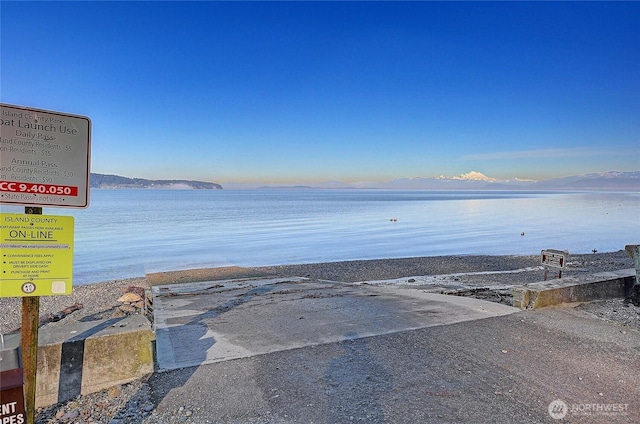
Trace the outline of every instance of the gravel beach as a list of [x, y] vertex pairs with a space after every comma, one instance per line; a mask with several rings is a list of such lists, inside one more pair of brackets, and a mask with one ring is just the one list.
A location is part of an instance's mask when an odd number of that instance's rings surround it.
[[[451, 281], [455, 282], [454, 287], [478, 287], [533, 283], [543, 279], [543, 272], [539, 265], [539, 256], [493, 256], [447, 256], [353, 261], [246, 268], [241, 268], [248, 274], [292, 277], [296, 276], [322, 280], [349, 282], [360, 282], [406, 278], [417, 276], [453, 276], [442, 285], [442, 289], [452, 288]], [[40, 302], [40, 316], [45, 317], [58, 312], [71, 305], [78, 303], [84, 307], [63, 318], [67, 321], [80, 320], [110, 314], [118, 305], [117, 299], [130, 287], [143, 287], [146, 291], [151, 288], [146, 276], [139, 277], [78, 286], [74, 287], [73, 293], [67, 296], [41, 297]], [[615, 252], [575, 255], [570, 255], [567, 267], [562, 273], [566, 276], [633, 268], [633, 263], [624, 250]], [[0, 333], [7, 334], [17, 331], [21, 324], [21, 298], [0, 298], [0, 307], [4, 312], [0, 318]], [[516, 273], [491, 274], [489, 272], [508, 271], [527, 270]], [[477, 274], [488, 271], [487, 275]], [[57, 324], [53, 322], [45, 325], [53, 325]]]
[[[462, 290], [475, 287], [498, 287], [541, 281], [543, 275], [538, 256], [444, 256], [440, 257], [425, 257], [276, 266], [249, 268], [251, 272], [265, 275], [298, 276], [321, 280], [349, 282], [364, 282], [406, 278], [409, 284], [413, 276], [442, 276], [428, 289], [445, 291], [450, 290]], [[175, 421], [163, 421], [154, 419], [154, 406], [152, 390], [146, 381], [140, 380], [132, 383], [89, 395], [81, 396], [71, 401], [38, 410], [36, 423], [107, 423], [111, 424], [181, 422], [177, 417]], [[82, 308], [67, 315], [58, 322], [49, 322], [43, 325], [40, 331], [47, 331], [47, 327], [75, 320], [85, 320], [93, 318], [106, 318], [118, 312], [119, 303], [117, 299], [132, 287], [151, 288], [147, 277], [137, 277], [75, 287], [72, 295], [40, 298], [40, 319], [50, 317], [76, 303], [81, 304]], [[575, 274], [592, 273], [633, 268], [633, 260], [622, 250], [617, 252], [571, 255], [564, 276]], [[624, 305], [621, 298], [587, 303], [576, 307], [603, 320], [613, 321], [636, 330], [640, 330], [640, 308], [632, 305]], [[20, 327], [21, 315], [21, 300], [17, 298], [0, 299], [0, 306], [4, 312], [0, 318], [0, 333], [7, 334], [15, 331]], [[185, 423], [191, 415], [189, 409], [175, 412]], [[499, 273], [494, 272], [515, 270], [519, 272]], [[494, 300], [484, 294], [477, 297]]]

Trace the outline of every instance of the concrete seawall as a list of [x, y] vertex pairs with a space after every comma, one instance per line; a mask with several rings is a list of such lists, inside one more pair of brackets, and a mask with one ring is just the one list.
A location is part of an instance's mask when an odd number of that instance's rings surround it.
[[76, 323], [71, 334], [66, 328], [42, 334], [40, 340], [36, 394], [42, 405], [50, 404], [73, 398], [80, 394], [92, 393], [115, 385], [129, 382], [153, 372], [153, 354], [152, 341], [155, 335], [148, 320], [141, 315], [134, 315], [129, 317]]
[[[36, 407], [42, 407], [72, 399], [80, 395], [91, 393], [141, 378], [153, 372], [154, 368], [153, 343], [155, 335], [147, 318], [141, 315], [134, 315], [129, 317], [83, 322], [75, 322], [71, 325], [62, 325], [39, 331], [39, 340], [36, 385]], [[20, 333], [7, 336], [5, 342], [7, 348], [17, 348], [20, 343]]]
[[625, 286], [635, 279], [636, 274], [635, 269], [627, 269], [623, 270], [593, 274], [584, 279], [580, 279], [573, 277], [538, 282], [512, 288], [513, 300], [513, 306], [523, 309], [537, 309], [543, 307], [613, 298], [621, 298], [625, 296]]

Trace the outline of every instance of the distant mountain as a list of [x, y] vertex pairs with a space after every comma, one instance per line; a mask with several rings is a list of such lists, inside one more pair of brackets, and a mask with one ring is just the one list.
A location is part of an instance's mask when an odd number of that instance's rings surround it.
[[501, 180], [488, 177], [481, 173], [474, 171], [455, 177], [419, 178], [403, 179], [386, 182], [381, 184], [381, 188], [430, 189], [457, 189], [506, 190], [599, 190], [640, 191], [640, 171], [630, 172], [622, 172], [614, 171], [573, 176], [536, 181], [515, 179], [511, 180]]
[[[225, 183], [226, 189], [294, 189], [298, 190], [307, 189], [393, 189], [416, 190], [574, 190], [597, 191], [640, 191], [640, 171], [621, 172], [617, 171], [570, 176], [536, 181], [519, 179], [505, 180], [490, 177], [476, 171], [472, 171], [461, 175], [449, 177], [445, 176], [405, 178], [382, 182], [368, 182], [346, 183], [338, 181], [331, 181], [315, 183], [268, 186], [263, 183]], [[223, 189], [222, 185], [208, 182], [184, 180], [152, 180], [91, 173], [91, 188], [134, 188], [157, 189]]]
[[392, 189], [398, 188], [403, 189], [420, 189], [443, 190], [472, 190], [497, 189], [504, 188], [504, 183], [499, 185], [495, 183], [498, 181], [494, 179], [480, 179], [482, 178], [468, 179], [459, 177], [450, 177], [440, 176], [438, 177], [424, 177], [406, 178], [380, 183], [379, 188]]
[[207, 182], [186, 180], [151, 180], [139, 178], [131, 178], [114, 175], [110, 175], [91, 173], [90, 184], [90, 188], [128, 188], [151, 189], [220, 189], [224, 188], [220, 184]]
[[498, 181], [497, 179], [488, 177], [480, 172], [475, 171], [471, 171], [471, 172], [457, 176], [451, 177], [447, 177], [441, 176], [438, 178], [443, 179], [459, 180], [470, 181], [477, 181], [494, 182]]
[[456, 176], [420, 177], [398, 179], [384, 182], [366, 182], [346, 183], [335, 181], [307, 184], [303, 186], [295, 185], [275, 187], [249, 183], [229, 183], [224, 186], [233, 189], [253, 189], [257, 188], [272, 189], [311, 189], [393, 189], [416, 190], [566, 190], [615, 191], [640, 191], [640, 171], [628, 172], [613, 171], [580, 175], [536, 181], [519, 179], [503, 180], [490, 177], [475, 171]]
[[626, 172], [610, 171], [610, 172], [586, 174], [538, 181], [531, 185], [534, 189], [569, 190], [585, 190], [640, 191], [640, 171], [630, 172]]

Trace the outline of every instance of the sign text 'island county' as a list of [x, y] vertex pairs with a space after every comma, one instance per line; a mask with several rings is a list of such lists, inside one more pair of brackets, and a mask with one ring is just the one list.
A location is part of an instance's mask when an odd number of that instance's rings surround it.
[[45, 215], [0, 213], [0, 297], [48, 296], [71, 294], [72, 288], [74, 231], [74, 218], [70, 216], [55, 216]]

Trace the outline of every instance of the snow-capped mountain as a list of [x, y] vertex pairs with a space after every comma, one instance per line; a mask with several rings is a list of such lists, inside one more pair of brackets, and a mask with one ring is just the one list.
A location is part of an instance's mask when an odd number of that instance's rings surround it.
[[411, 189], [452, 190], [464, 189], [471, 190], [600, 190], [640, 191], [640, 171], [628, 172], [613, 171], [572, 176], [535, 181], [531, 180], [518, 179], [502, 180], [490, 177], [478, 171], [473, 171], [456, 176], [420, 177], [398, 179], [386, 182], [351, 185], [355, 188]]
[[[597, 191], [601, 190], [618, 191], [640, 191], [640, 171], [623, 172], [617, 171], [570, 176], [536, 181], [515, 178], [508, 180], [502, 180], [490, 177], [478, 171], [472, 171], [457, 176], [419, 177], [405, 178], [382, 182], [370, 182], [345, 183], [338, 181], [330, 181], [323, 183], [304, 184], [304, 188], [315, 188], [336, 189], [345, 188], [378, 189], [431, 190], [586, 190]], [[229, 183], [222, 186], [231, 189], [264, 188], [292, 188], [297, 185], [285, 186], [270, 186], [250, 184], [239, 184]]]
[[437, 178], [440, 179], [463, 180], [468, 181], [479, 181], [492, 182], [499, 181], [495, 178], [488, 177], [480, 172], [474, 171], [470, 172], [465, 174], [460, 174], [459, 176], [449, 177], [441, 176]]

